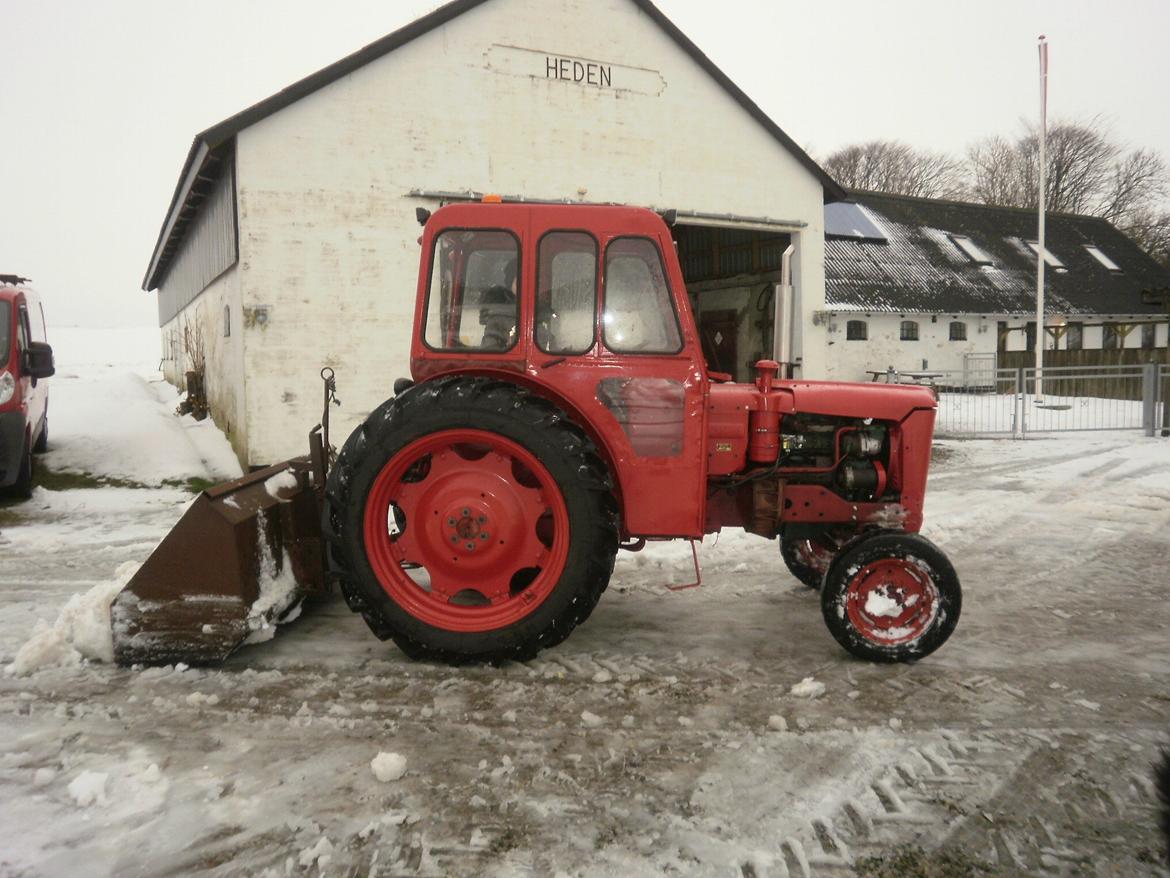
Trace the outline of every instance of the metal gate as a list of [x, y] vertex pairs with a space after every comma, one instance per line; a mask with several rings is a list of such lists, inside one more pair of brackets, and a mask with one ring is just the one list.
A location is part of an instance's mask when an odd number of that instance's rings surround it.
[[940, 397], [936, 430], [940, 436], [1012, 436], [1023, 439], [1028, 433], [1052, 433], [1105, 430], [1143, 430], [1147, 436], [1170, 432], [1170, 366], [1154, 364], [1092, 367], [1048, 367], [1042, 371], [1042, 398], [1036, 395], [1036, 370], [1032, 368], [976, 370], [966, 363], [964, 369], [938, 374], [933, 381]]

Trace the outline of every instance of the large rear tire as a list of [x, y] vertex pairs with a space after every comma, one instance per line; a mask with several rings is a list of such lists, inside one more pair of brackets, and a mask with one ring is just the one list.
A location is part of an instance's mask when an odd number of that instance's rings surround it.
[[510, 383], [479, 377], [450, 377], [418, 385], [382, 405], [350, 435], [327, 482], [323, 524], [329, 563], [351, 608], [361, 613], [377, 637], [391, 639], [409, 656], [449, 663], [523, 661], [560, 642], [592, 612], [612, 573], [618, 542], [618, 518], [611, 480], [591, 441], [555, 406]]
[[956, 627], [961, 612], [961, 591], [957, 574], [943, 552], [925, 538], [915, 534], [879, 533], [859, 538], [844, 548], [828, 569], [821, 592], [823, 620], [838, 643], [855, 656], [874, 662], [903, 662], [924, 658], [944, 644]]

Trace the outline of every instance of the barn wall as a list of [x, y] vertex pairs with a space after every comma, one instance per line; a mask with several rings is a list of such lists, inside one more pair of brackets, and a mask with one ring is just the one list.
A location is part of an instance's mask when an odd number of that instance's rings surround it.
[[[274, 460], [303, 450], [305, 432], [319, 416], [319, 368], [327, 364], [337, 369], [342, 407], [337, 413], [341, 436], [388, 395], [394, 378], [407, 373], [410, 325], [419, 256], [414, 208], [432, 203], [406, 197], [411, 190], [473, 190], [607, 201], [804, 220], [809, 225], [798, 235], [794, 277], [805, 315], [824, 307], [822, 185], [636, 6], [626, 0], [499, 0], [472, 11], [239, 133], [237, 143], [241, 289], [245, 314], [265, 316], [248, 320], [244, 365], [251, 384], [248, 410], [249, 464]], [[806, 320], [805, 375], [820, 378], [825, 370], [823, 329]], [[582, 66], [583, 81], [573, 81], [574, 60]]]
[[[189, 336], [202, 339], [205, 368], [205, 390], [211, 415], [217, 425], [225, 432], [238, 456], [244, 461], [247, 446], [244, 369], [244, 321], [241, 301], [238, 269], [233, 267], [219, 277], [190, 304], [161, 328], [164, 350], [163, 369], [166, 379], [181, 389], [186, 389], [185, 372], [193, 367], [191, 354], [184, 343], [184, 329], [190, 329]], [[225, 309], [230, 333], [225, 337]]]
[[[839, 312], [826, 316], [829, 356], [828, 376], [834, 380], [870, 381], [868, 370], [884, 370], [891, 366], [899, 371], [947, 371], [964, 369], [964, 355], [995, 353], [997, 341], [996, 320], [968, 316], [939, 315], [936, 323], [931, 323], [931, 315], [915, 314], [897, 315]], [[868, 340], [847, 340], [847, 323], [851, 320], [864, 320], [868, 325]], [[902, 319], [917, 321], [919, 328], [919, 341], [902, 341], [900, 337]], [[950, 341], [950, 324], [953, 320], [964, 322], [967, 327], [967, 341]]]

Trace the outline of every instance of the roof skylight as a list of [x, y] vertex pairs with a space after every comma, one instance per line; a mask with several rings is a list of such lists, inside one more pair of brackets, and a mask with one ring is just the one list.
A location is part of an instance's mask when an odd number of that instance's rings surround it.
[[961, 235], [949, 235], [950, 240], [975, 264], [984, 265], [990, 265], [992, 261], [991, 257], [975, 244], [971, 238]]
[[886, 234], [861, 205], [853, 203], [836, 202], [825, 205], [825, 234], [834, 237], [881, 243], [886, 243], [888, 239]]
[[1085, 249], [1102, 265], [1110, 271], [1119, 273], [1123, 270], [1117, 264], [1095, 245], [1084, 245]]
[[[1047, 265], [1059, 271], [1068, 271], [1062, 261], [1057, 257], [1046, 247], [1044, 250], [1044, 258]], [[1029, 240], [1024, 242], [1034, 254], [1039, 255], [1040, 249], [1039, 242]]]

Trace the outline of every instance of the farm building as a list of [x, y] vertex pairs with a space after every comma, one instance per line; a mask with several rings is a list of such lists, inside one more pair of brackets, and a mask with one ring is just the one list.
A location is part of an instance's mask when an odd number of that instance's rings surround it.
[[391, 393], [392, 380], [406, 374], [419, 258], [416, 210], [492, 192], [526, 199], [624, 203], [677, 211], [676, 239], [703, 336], [714, 340], [727, 370], [740, 375], [771, 346], [771, 323], [764, 311], [749, 320], [736, 319], [780, 279], [781, 255], [792, 244], [792, 278], [798, 309], [795, 350], [804, 377], [822, 377], [828, 372], [826, 327], [812, 318], [824, 312], [824, 204], [845, 194], [819, 167], [648, 0], [457, 0], [196, 136], [164, 221], [142, 286], [157, 293], [166, 375], [177, 384], [200, 361], [211, 413], [246, 465], [262, 464], [305, 452], [307, 430], [320, 417], [320, 368], [335, 368], [344, 405], [335, 415], [335, 435], [343, 436]]
[[[1032, 366], [1036, 332], [1037, 215], [1035, 211], [856, 191], [848, 201], [826, 205], [826, 310], [813, 318], [827, 327], [827, 374], [837, 380], [868, 380], [871, 372], [883, 370], [984, 373], [995, 367]], [[1045, 290], [1047, 323], [1046, 366], [1132, 364], [1166, 360], [1167, 312], [1150, 295], [1170, 289], [1170, 273], [1107, 221], [1095, 217], [1052, 213], [1047, 216]]]

